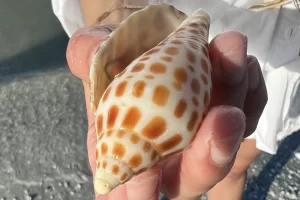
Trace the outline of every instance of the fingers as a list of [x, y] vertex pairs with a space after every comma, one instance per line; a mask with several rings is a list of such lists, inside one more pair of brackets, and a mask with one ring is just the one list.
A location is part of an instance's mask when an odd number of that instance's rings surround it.
[[246, 97], [248, 80], [247, 82], [247, 38], [239, 32], [235, 31], [228, 31], [230, 32], [223, 33], [215, 37], [211, 42], [209, 46], [209, 50], [210, 58], [212, 65], [212, 74], [213, 88], [212, 95], [211, 106], [220, 105], [230, 105], [235, 106], [239, 108], [243, 108], [243, 104]]
[[105, 25], [89, 27], [84, 28], [77, 31], [71, 38], [68, 45], [67, 50], [67, 56], [66, 54], [68, 64], [71, 71], [74, 75], [86, 82], [88, 82], [89, 75], [89, 71], [93, 56], [100, 45], [117, 26], [118, 25], [112, 24], [110, 25]]
[[210, 112], [209, 112], [202, 125], [197, 135], [190, 148], [183, 153], [181, 160], [174, 160], [173, 163], [168, 163], [163, 172], [163, 192], [171, 199], [191, 199], [206, 192], [227, 175], [233, 164], [235, 156], [241, 142], [245, 128], [245, 117], [242, 111], [238, 108], [227, 106], [214, 107]]
[[212, 72], [213, 84], [211, 106], [222, 105], [228, 105], [235, 106], [241, 109], [243, 109], [247, 119], [247, 124], [244, 137], [247, 137], [254, 132], [267, 101], [267, 92], [265, 84], [258, 60], [252, 56], [247, 56], [247, 37], [236, 31], [230, 31], [217, 36], [212, 41], [209, 47], [211, 60], [213, 68]]
[[248, 60], [248, 66], [247, 64], [248, 72], [248, 89], [246, 98], [244, 106], [244, 112], [247, 117], [246, 120], [246, 130], [244, 136], [244, 137], [248, 137], [250, 135], [254, 132], [256, 128], [261, 115], [268, 100], [267, 90], [266, 87], [262, 72], [258, 61], [255, 57], [249, 55]]

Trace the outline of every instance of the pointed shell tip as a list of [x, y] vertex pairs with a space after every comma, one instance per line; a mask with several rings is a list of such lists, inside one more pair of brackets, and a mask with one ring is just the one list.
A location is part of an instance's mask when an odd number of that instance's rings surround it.
[[109, 193], [112, 189], [110, 184], [106, 181], [102, 179], [98, 178], [96, 178], [94, 182], [94, 185], [96, 193], [102, 195]]

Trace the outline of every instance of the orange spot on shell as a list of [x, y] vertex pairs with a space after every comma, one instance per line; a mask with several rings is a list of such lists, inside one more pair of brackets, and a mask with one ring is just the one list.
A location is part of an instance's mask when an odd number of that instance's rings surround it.
[[172, 62], [173, 58], [168, 56], [163, 56], [162, 55], [161, 60], [168, 62]]
[[192, 99], [193, 103], [195, 106], [199, 106], [199, 102], [196, 97], [193, 97]]
[[175, 47], [168, 47], [165, 51], [165, 53], [169, 55], [174, 55], [172, 56], [177, 55], [179, 54], [179, 49]]
[[101, 153], [104, 157], [107, 153], [108, 149], [108, 145], [106, 143], [102, 143], [101, 146]]
[[187, 79], [187, 74], [185, 69], [183, 68], [176, 68], [174, 71], [174, 77], [177, 82], [182, 83], [186, 83]]
[[115, 176], [116, 175], [118, 174], [120, 170], [119, 165], [118, 167], [115, 163], [112, 167], [112, 172]]
[[126, 173], [125, 173], [120, 177], [120, 181], [122, 181], [122, 182], [127, 178], [128, 174]]
[[199, 116], [197, 111], [194, 111], [191, 115], [191, 116], [187, 124], [187, 129], [190, 131], [192, 131], [195, 126]]
[[112, 129], [115, 124], [115, 122], [118, 116], [119, 110], [118, 106], [117, 105], [113, 105], [108, 111], [107, 121], [107, 125], [108, 129]]
[[125, 155], [126, 151], [125, 147], [122, 143], [116, 142], [114, 143], [116, 144], [114, 144], [112, 152], [113, 156], [117, 158], [117, 159], [121, 158]]
[[140, 112], [139, 108], [135, 107], [132, 107], [128, 109], [123, 120], [122, 125], [123, 128], [132, 129], [134, 128], [141, 118], [141, 110]]
[[146, 152], [148, 152], [151, 148], [151, 144], [147, 142], [145, 142], [143, 146], [143, 150]]
[[140, 80], [136, 82], [133, 87], [132, 95], [138, 98], [142, 96], [143, 96], [145, 87], [146, 86], [146, 82], [141, 80]]
[[148, 79], [153, 79], [156, 78], [152, 75], [146, 75], [145, 78]]
[[196, 59], [196, 57], [194, 53], [192, 51], [188, 50], [186, 54], [187, 58], [191, 63], [195, 63]]
[[112, 130], [111, 130], [107, 132], [106, 136], [108, 137], [112, 136], [113, 132]]
[[134, 154], [136, 155], [132, 156], [128, 163], [128, 164], [131, 168], [135, 168], [139, 166], [142, 162], [142, 156], [139, 154]]
[[131, 72], [139, 72], [143, 70], [145, 66], [145, 64], [143, 63], [138, 63], [132, 68]]
[[127, 81], [123, 81], [120, 83], [119, 84], [116, 89], [115, 95], [118, 97], [122, 96], [125, 92], [125, 90], [127, 86]]
[[139, 142], [140, 138], [137, 136], [133, 134], [132, 134], [130, 139], [133, 144], [137, 144]]
[[157, 74], [161, 74], [166, 72], [166, 66], [164, 64], [160, 63], [156, 62], [158, 63], [155, 63], [151, 64], [150, 69], [151, 72]]
[[205, 85], [208, 85], [208, 80], [205, 75], [201, 74], [201, 79]]
[[152, 100], [156, 105], [161, 106], [167, 105], [166, 104], [169, 98], [170, 93], [169, 89], [166, 86], [160, 85], [158, 86], [154, 89], [154, 91], [153, 95]]
[[97, 118], [97, 131], [98, 137], [101, 137], [101, 135], [103, 131], [103, 115], [99, 115]]
[[177, 134], [173, 136], [162, 143], [157, 145], [157, 149], [160, 153], [163, 152], [170, 150], [174, 148], [180, 144], [182, 140], [182, 136], [179, 134]]
[[118, 130], [117, 136], [120, 138], [122, 138], [125, 134], [126, 132], [123, 130]]
[[166, 131], [167, 127], [167, 123], [165, 119], [159, 116], [156, 116], [143, 128], [142, 133], [144, 136], [150, 139], [155, 139], [161, 135]]
[[106, 169], [107, 165], [107, 162], [104, 160], [102, 164], [102, 168], [105, 169]]
[[186, 104], [185, 100], [180, 100], [177, 105], [174, 113], [177, 118], [178, 118], [182, 117], [187, 107], [187, 102]]
[[170, 43], [174, 44], [178, 44], [179, 45], [184, 43], [182, 41], [177, 39], [178, 40], [174, 40]]
[[193, 93], [195, 94], [199, 94], [200, 92], [200, 84], [198, 80], [197, 79], [193, 79], [191, 83], [191, 88]]
[[196, 28], [200, 25], [196, 23], [192, 23], [188, 25], [191, 27]]

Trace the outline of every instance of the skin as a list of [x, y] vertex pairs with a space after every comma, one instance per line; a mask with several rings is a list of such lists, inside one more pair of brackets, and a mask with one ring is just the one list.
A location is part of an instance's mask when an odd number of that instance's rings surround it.
[[[207, 192], [209, 200], [229, 199], [234, 200], [241, 199], [246, 179], [246, 170], [261, 152], [255, 146], [255, 140], [241, 140], [253, 133], [267, 101], [267, 91], [259, 64], [256, 58], [247, 54], [247, 38], [239, 32], [231, 31], [216, 36], [209, 45], [209, 52], [213, 69], [213, 90], [211, 108], [190, 148], [181, 155], [160, 163], [151, 169], [135, 177], [127, 183], [117, 188], [108, 195], [100, 196], [96, 194], [96, 199], [101, 200], [125, 199], [134, 200], [144, 200], [158, 199], [159, 191], [163, 193], [170, 199], [191, 200]], [[82, 0], [81, 4], [85, 20], [86, 28], [77, 31], [70, 40], [67, 50], [67, 58], [70, 69], [73, 74], [82, 80], [85, 94], [87, 114], [89, 127], [87, 140], [89, 161], [93, 174], [95, 173], [95, 156], [96, 136], [94, 124], [94, 118], [89, 105], [89, 89], [88, 85], [89, 71], [92, 57], [99, 46], [116, 26], [112, 25], [104, 25], [100, 26], [94, 25], [97, 18], [112, 6], [106, 0]], [[114, 12], [101, 22], [101, 24], [112, 24], [121, 22], [124, 18], [130, 15], [133, 11], [120, 9]], [[130, 0], [131, 5], [146, 5], [147, 0]], [[123, 69], [115, 69], [115, 74]]]
[[[107, 195], [100, 196], [96, 195], [96, 199], [128, 199], [132, 200], [137, 199], [157, 199], [159, 195], [159, 191], [163, 192], [169, 199], [175, 199], [188, 200], [193, 199], [207, 192], [226, 177], [234, 165], [236, 158], [236, 154], [240, 146], [242, 139], [255, 129], [258, 119], [267, 100], [267, 95], [265, 85], [261, 75], [259, 64], [255, 58], [246, 54], [247, 48], [246, 37], [240, 33], [235, 31], [231, 31], [217, 36], [209, 45], [209, 52], [213, 68], [213, 79], [214, 87], [211, 108], [198, 133], [190, 148], [183, 152], [183, 154], [163, 162], [149, 170], [135, 177], [127, 183], [117, 188]], [[73, 74], [82, 80], [84, 88], [87, 107], [88, 124], [89, 126], [87, 144], [88, 142], [88, 152], [90, 165], [93, 173], [95, 172], [95, 155], [96, 137], [94, 123], [94, 116], [90, 110], [88, 81], [91, 59], [99, 45], [108, 36], [108, 31], [101, 26], [94, 26], [85, 28], [78, 31], [71, 37], [67, 50], [67, 58], [70, 69]], [[249, 104], [253, 98], [262, 105], [251, 108]], [[248, 64], [254, 62], [252, 66]], [[254, 71], [249, 69], [253, 67]]]

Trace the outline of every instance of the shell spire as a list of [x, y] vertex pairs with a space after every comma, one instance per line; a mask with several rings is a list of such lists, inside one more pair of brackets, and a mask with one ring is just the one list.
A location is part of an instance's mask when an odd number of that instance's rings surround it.
[[[147, 39], [133, 45], [128, 44], [128, 50], [147, 49], [131, 55], [133, 59], [122, 72], [117, 75], [109, 85], [101, 97], [95, 111], [97, 136], [96, 155], [97, 168], [94, 183], [95, 189], [98, 194], [104, 194], [108, 193], [118, 186], [128, 181], [135, 175], [150, 168], [159, 161], [181, 152], [189, 146], [194, 138], [205, 116], [209, 105], [212, 85], [211, 80], [211, 65], [208, 53], [208, 35], [210, 23], [209, 15], [202, 9], [197, 10], [190, 16], [186, 18], [185, 14], [166, 4], [151, 5], [129, 16], [116, 31], [120, 31], [131, 23], [136, 18], [148, 17], [149, 10], [154, 10], [156, 14], [166, 10], [171, 11], [162, 18], [166, 20], [160, 23], [167, 25], [172, 23], [173, 27], [158, 36], [154, 35], [148, 36], [160, 38], [157, 40], [151, 39], [146, 49], [143, 45]], [[145, 34], [149, 30], [155, 28], [150, 23], [139, 28], [141, 33]], [[104, 45], [97, 57], [100, 59], [104, 52], [112, 53], [111, 47]], [[123, 35], [116, 32], [108, 40], [116, 40]], [[98, 65], [93, 69], [96, 73]], [[183, 17], [179, 18], [178, 12]]]

